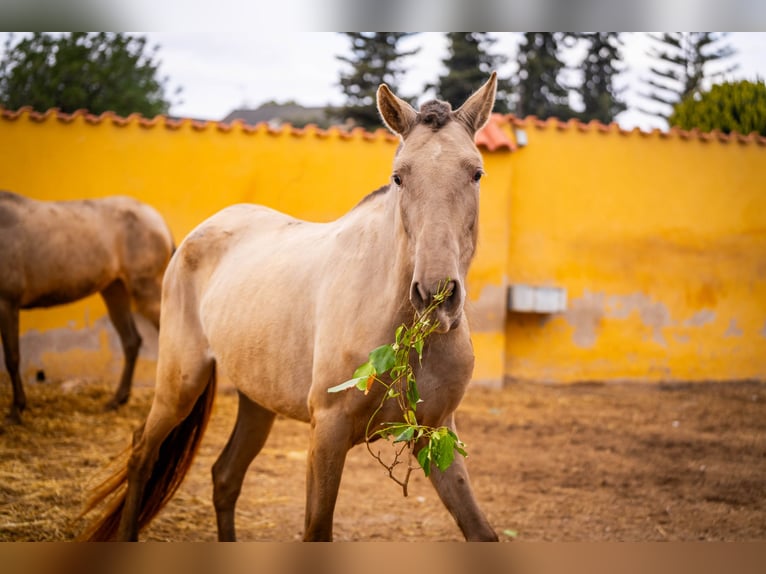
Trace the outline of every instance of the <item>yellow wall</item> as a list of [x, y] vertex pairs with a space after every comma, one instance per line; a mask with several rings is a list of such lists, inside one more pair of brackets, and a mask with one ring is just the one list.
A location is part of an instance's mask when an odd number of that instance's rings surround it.
[[[766, 145], [671, 135], [628, 133], [505, 118], [501, 127], [512, 140], [515, 128], [526, 131], [527, 145], [513, 152], [483, 150], [487, 177], [482, 180], [479, 249], [468, 279], [468, 311], [477, 358], [475, 380], [498, 386], [504, 378], [556, 382], [584, 380], [718, 380], [766, 377]], [[369, 192], [386, 183], [397, 140], [381, 130], [374, 134], [269, 129], [184, 122], [77, 118], [67, 121], [50, 113], [44, 120], [26, 114], [0, 117], [0, 187], [42, 199], [68, 199], [126, 193], [156, 206], [168, 220], [178, 242], [200, 221], [228, 204], [243, 201], [262, 203], [308, 220], [328, 221], [347, 211]], [[22, 367], [27, 381], [42, 367], [49, 378], [117, 376], [123, 358], [98, 296], [75, 304], [22, 313]], [[506, 312], [507, 287], [516, 283], [565, 287], [569, 297], [567, 312], [553, 315]], [[150, 326], [139, 324], [146, 343], [137, 372], [137, 383], [152, 383], [157, 341]]]
[[507, 318], [506, 373], [510, 378], [561, 382], [583, 380], [720, 380], [766, 377], [766, 141], [741, 143], [691, 135], [609, 131], [528, 119], [515, 124], [526, 132], [529, 144], [513, 155], [508, 260], [509, 282], [565, 287], [570, 295], [566, 313], [551, 316], [510, 313]]

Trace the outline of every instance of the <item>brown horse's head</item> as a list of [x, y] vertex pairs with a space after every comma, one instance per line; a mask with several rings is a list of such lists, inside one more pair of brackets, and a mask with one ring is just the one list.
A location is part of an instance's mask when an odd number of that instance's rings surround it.
[[465, 277], [475, 250], [478, 226], [479, 182], [483, 174], [482, 158], [474, 142], [475, 133], [488, 121], [495, 99], [497, 75], [493, 72], [489, 80], [458, 109], [453, 111], [448, 103], [437, 101], [426, 102], [418, 112], [406, 102], [395, 96], [385, 84], [380, 86], [377, 93], [378, 109], [387, 126], [402, 139], [394, 161], [391, 186], [397, 197], [402, 232], [406, 238], [412, 273], [409, 297], [412, 304], [419, 313], [424, 311], [441, 285], [447, 280], [452, 294], [438, 309], [436, 316], [440, 332], [447, 332], [461, 321], [465, 296]]

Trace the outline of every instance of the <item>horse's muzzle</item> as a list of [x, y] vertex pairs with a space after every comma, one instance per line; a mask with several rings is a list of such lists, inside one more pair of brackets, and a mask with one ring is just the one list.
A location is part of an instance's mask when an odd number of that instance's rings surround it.
[[464, 298], [463, 290], [460, 282], [453, 280], [448, 282], [440, 281], [427, 288], [424, 282], [412, 281], [410, 292], [410, 302], [420, 316], [433, 304], [437, 294], [443, 292], [447, 295], [442, 302], [436, 305], [433, 316], [438, 323], [437, 332], [445, 333], [456, 327], [460, 323]]

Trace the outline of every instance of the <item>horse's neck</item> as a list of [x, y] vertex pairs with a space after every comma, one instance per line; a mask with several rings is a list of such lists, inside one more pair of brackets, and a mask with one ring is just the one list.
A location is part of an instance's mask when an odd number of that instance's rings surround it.
[[406, 235], [402, 227], [395, 194], [392, 190], [362, 204], [349, 214], [348, 225], [356, 230], [350, 235], [357, 235], [364, 243], [364, 255], [358, 263], [364, 268], [359, 270], [369, 282], [368, 288], [374, 289], [378, 300], [387, 304], [386, 314], [394, 319], [397, 325], [410, 318], [412, 310], [409, 300], [409, 291], [412, 279], [413, 271]]

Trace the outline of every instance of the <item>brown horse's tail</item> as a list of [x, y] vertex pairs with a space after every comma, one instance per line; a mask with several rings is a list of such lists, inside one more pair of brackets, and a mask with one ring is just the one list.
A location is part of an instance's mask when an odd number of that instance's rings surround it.
[[[197, 400], [190, 414], [177, 426], [173, 429], [160, 446], [159, 453], [151, 475], [145, 487], [138, 515], [138, 528], [142, 528], [150, 522], [172, 497], [182, 482], [190, 467], [200, 444], [212, 410], [216, 387], [215, 367], [203, 394]], [[76, 539], [83, 541], [104, 541], [113, 540], [117, 533], [126, 497], [128, 468], [127, 461], [118, 470], [95, 489], [80, 516], [84, 516], [106, 500], [106, 505], [100, 516], [91, 521]]]

